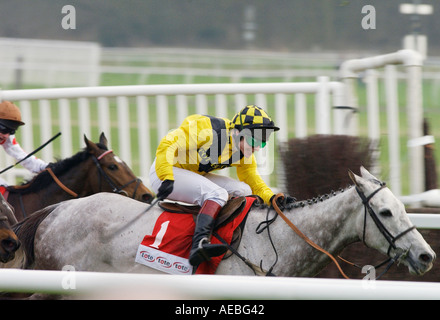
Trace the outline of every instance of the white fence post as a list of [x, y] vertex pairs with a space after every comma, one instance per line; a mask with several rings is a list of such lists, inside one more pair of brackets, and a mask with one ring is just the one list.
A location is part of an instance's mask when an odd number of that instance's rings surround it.
[[[59, 102], [59, 114], [60, 128], [62, 128], [61, 145], [61, 156], [64, 158], [71, 156], [73, 151], [72, 145], [71, 140], [72, 142], [71, 126], [72, 128], [71, 119], [70, 105], [68, 99], [59, 99], [58, 104]], [[22, 107], [22, 105], [19, 106]]]
[[131, 129], [130, 120], [130, 115], [128, 98], [124, 96], [118, 96], [117, 99], [118, 128], [119, 130], [119, 151], [120, 155], [124, 160], [130, 167], [132, 163], [131, 158], [131, 148], [130, 127]]
[[284, 143], [288, 141], [288, 131], [289, 129], [287, 103], [286, 95], [282, 93], [277, 93], [279, 94], [275, 94], [275, 120], [276, 124], [280, 129], [278, 133], [277, 134], [278, 141]]
[[328, 87], [329, 77], [318, 77], [317, 81], [319, 85], [315, 103], [316, 115], [315, 114], [316, 128], [316, 134], [331, 134], [330, 130], [331, 126], [330, 127], [331, 117], [330, 107], [329, 86]]
[[21, 102], [20, 106], [20, 110], [22, 117], [23, 122], [25, 122], [25, 125], [20, 128], [21, 133], [23, 138], [20, 142], [23, 148], [26, 152], [30, 152], [34, 149], [33, 138], [33, 120], [31, 108], [31, 105], [29, 101], [26, 100]]
[[[348, 105], [357, 107], [357, 100], [354, 95], [353, 88], [353, 79], [357, 78], [359, 72], [371, 69], [384, 67], [388, 65], [400, 64], [405, 66], [407, 78], [407, 95], [408, 130], [409, 153], [409, 169], [410, 193], [419, 193], [423, 192], [424, 186], [424, 174], [423, 147], [417, 144], [417, 139], [422, 137], [423, 109], [422, 107], [421, 70], [423, 59], [419, 53], [411, 50], [401, 50], [394, 53], [387, 54], [368, 58], [348, 60], [341, 64], [340, 73], [340, 77], [347, 85], [347, 97]], [[392, 189], [395, 194], [401, 194], [400, 177], [399, 168], [393, 168], [393, 175], [395, 179]], [[389, 86], [393, 90], [393, 86], [390, 81]], [[394, 157], [399, 157], [399, 154], [395, 154]], [[394, 99], [390, 95], [388, 99]], [[391, 100], [391, 105], [395, 103]]]
[[188, 114], [188, 112], [187, 97], [184, 95], [177, 95], [176, 98], [177, 118], [177, 124], [180, 125]]
[[347, 115], [351, 116], [346, 110], [347, 103], [346, 105], [345, 87], [344, 83], [340, 82], [332, 82], [331, 86], [333, 98], [333, 133], [339, 135], [343, 134], [348, 135], [350, 132], [348, 127], [349, 123], [346, 120]]
[[423, 113], [422, 90], [421, 63], [414, 62], [414, 63], [406, 65], [407, 73], [407, 104], [408, 122], [409, 140], [410, 145], [409, 150], [409, 160], [410, 168], [409, 175], [411, 183], [410, 184], [410, 193], [413, 194], [419, 193], [424, 191], [425, 185], [424, 156], [423, 147], [422, 145], [412, 144], [410, 142], [423, 136]]
[[385, 81], [386, 101], [387, 117], [388, 137], [388, 141], [390, 165], [390, 174], [389, 178], [390, 182], [390, 188], [396, 196], [401, 196], [401, 177], [400, 154], [400, 143], [399, 122], [398, 97], [395, 65], [385, 65]]
[[162, 95], [158, 95], [156, 98], [156, 103], [157, 123], [156, 121], [158, 136], [158, 143], [164, 137], [165, 137], [168, 132], [169, 128], [168, 119], [169, 119], [168, 114], [168, 103], [167, 96]]
[[[41, 100], [39, 104], [39, 109], [40, 131], [40, 143], [42, 144], [50, 139], [52, 135], [52, 123], [51, 108], [50, 101], [46, 100]], [[42, 158], [49, 159], [53, 158], [53, 145], [49, 143], [42, 151]]]
[[149, 136], [150, 126], [149, 111], [148, 98], [144, 96], [136, 96], [137, 108], [137, 114], [138, 128], [139, 132], [138, 137], [139, 157], [140, 175], [143, 177], [148, 177], [151, 164], [152, 164], [152, 160], [150, 148], [150, 134]]
[[97, 98], [98, 110], [98, 121], [99, 129], [100, 133], [103, 132], [106, 134], [107, 142], [108, 140], [108, 145], [113, 145], [111, 144], [112, 138], [110, 132], [110, 126], [111, 128], [110, 119], [109, 102], [107, 97], [99, 97]]
[[295, 133], [297, 138], [303, 138], [307, 136], [307, 130], [308, 126], [307, 125], [306, 98], [305, 94], [301, 93], [297, 93], [295, 96]]
[[377, 71], [370, 69], [366, 71], [365, 79], [367, 98], [367, 112], [368, 132], [368, 136], [371, 140], [370, 146], [372, 154], [372, 166], [369, 171], [375, 176], [379, 176], [381, 171], [380, 162], [380, 152], [379, 148], [380, 136], [380, 124], [379, 109], [378, 86]]
[[90, 122], [90, 109], [89, 102], [88, 98], [82, 97], [81, 96], [78, 100], [78, 111], [79, 131], [84, 134], [78, 136], [79, 141], [79, 145], [82, 146], [84, 145], [83, 135], [85, 135], [90, 139], [91, 135]]

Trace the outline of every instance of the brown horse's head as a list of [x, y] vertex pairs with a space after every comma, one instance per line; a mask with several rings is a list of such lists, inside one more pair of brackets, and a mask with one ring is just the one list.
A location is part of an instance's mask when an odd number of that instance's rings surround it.
[[13, 208], [7, 203], [0, 193], [0, 262], [5, 263], [11, 260], [15, 257], [15, 252], [20, 246], [20, 242], [18, 238], [11, 228], [11, 225], [18, 223], [13, 212]]
[[138, 179], [129, 167], [107, 147], [107, 140], [103, 132], [100, 136], [100, 142], [96, 144], [88, 140], [86, 136], [83, 137], [86, 144], [86, 149], [89, 154], [91, 154], [96, 167], [94, 171], [97, 169], [98, 175], [92, 174], [90, 183], [93, 184], [93, 189], [97, 192], [117, 192], [133, 198], [140, 201], [150, 203], [154, 197], [153, 193], [145, 186], [139, 178]]

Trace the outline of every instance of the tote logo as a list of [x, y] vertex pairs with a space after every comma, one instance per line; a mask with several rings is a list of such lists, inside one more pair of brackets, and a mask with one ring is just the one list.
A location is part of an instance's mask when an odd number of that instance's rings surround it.
[[72, 5], [66, 5], [62, 7], [61, 13], [66, 15], [62, 18], [61, 25], [64, 30], [75, 29], [76, 29], [76, 10], [74, 6]]

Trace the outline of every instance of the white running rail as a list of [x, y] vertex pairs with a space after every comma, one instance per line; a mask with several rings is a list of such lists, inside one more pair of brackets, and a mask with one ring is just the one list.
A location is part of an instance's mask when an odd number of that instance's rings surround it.
[[[147, 184], [149, 170], [158, 142], [172, 128], [178, 126], [194, 105], [196, 113], [213, 114], [207, 109], [214, 108], [214, 115], [231, 118], [236, 112], [248, 104], [256, 104], [266, 109], [274, 110], [275, 123], [282, 128], [275, 136], [279, 142], [287, 141], [289, 127], [293, 126], [288, 122], [287, 115], [295, 109], [295, 135], [302, 138], [308, 134], [306, 114], [307, 103], [306, 94], [315, 95], [315, 113], [319, 115], [315, 119], [316, 133], [327, 134], [342, 131], [337, 118], [338, 110], [331, 112], [331, 105], [342, 105], [343, 85], [339, 82], [332, 82], [326, 77], [319, 77], [316, 82], [294, 83], [217, 84], [151, 85], [40, 89], [16, 90], [0, 90], [0, 100], [10, 100], [19, 104], [25, 124], [20, 130], [20, 142], [25, 150], [33, 150], [59, 130], [62, 132], [59, 158], [65, 158], [70, 156], [82, 146], [84, 133], [92, 140], [98, 138], [90, 136], [92, 132], [101, 131], [105, 132], [112, 147]], [[49, 162], [54, 160], [53, 146], [51, 143], [41, 153], [41, 158]], [[34, 143], [32, 125], [40, 126], [40, 140]], [[111, 143], [115, 136], [109, 132], [116, 132], [117, 143]], [[175, 118], [174, 124], [169, 123], [171, 116]], [[295, 100], [291, 99], [289, 95], [295, 95]], [[334, 116], [334, 129], [331, 123]], [[156, 139], [149, 138], [154, 134]], [[149, 110], [154, 106], [156, 110]]]
[[382, 300], [415, 300], [440, 299], [440, 283], [422, 282], [359, 280], [304, 278], [231, 276], [197, 275], [193, 276], [175, 275], [159, 275], [65, 271], [53, 271], [0, 269], [0, 291], [11, 292], [36, 292], [67, 295], [72, 294], [85, 299], [196, 299], [243, 299], [247, 300], [284, 299], [314, 299], [337, 300], [369, 299]]

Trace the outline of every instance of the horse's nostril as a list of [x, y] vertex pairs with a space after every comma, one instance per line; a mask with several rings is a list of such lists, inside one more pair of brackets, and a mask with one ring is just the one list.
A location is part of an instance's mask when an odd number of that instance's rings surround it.
[[16, 240], [11, 238], [8, 238], [1, 241], [1, 245], [5, 251], [9, 252], [10, 253], [14, 252], [19, 248], [20, 244], [21, 243]]
[[421, 254], [419, 257], [419, 258], [422, 262], [427, 263], [431, 262], [433, 259], [431, 255], [429, 254]]
[[150, 204], [154, 197], [150, 194], [143, 194], [142, 197], [142, 201], [147, 203]]

